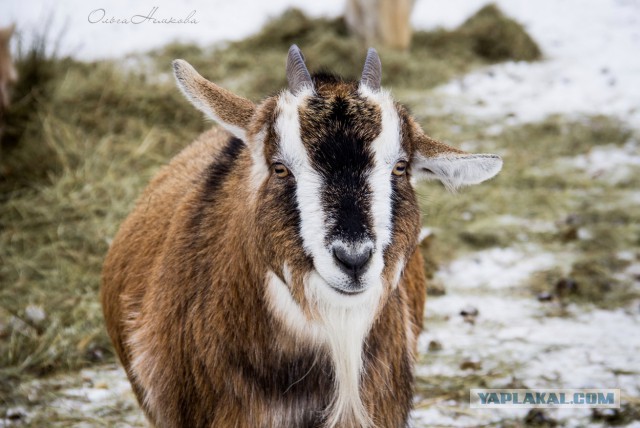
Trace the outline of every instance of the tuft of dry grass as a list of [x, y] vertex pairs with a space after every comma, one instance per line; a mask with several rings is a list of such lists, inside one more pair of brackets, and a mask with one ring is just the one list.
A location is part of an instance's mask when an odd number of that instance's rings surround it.
[[[283, 53], [295, 42], [303, 51], [311, 71], [329, 70], [349, 78], [359, 78], [363, 65], [367, 47], [349, 33], [343, 18], [328, 19], [324, 18], [314, 19], [308, 17], [299, 9], [290, 9], [280, 16], [272, 20], [258, 33], [243, 40], [231, 43], [220, 48], [204, 51], [192, 45], [174, 44], [151, 53], [160, 70], [165, 70], [170, 61], [177, 57], [186, 59], [212, 79], [254, 100], [277, 91], [286, 85], [283, 69], [284, 63]], [[497, 7], [493, 6], [481, 10], [458, 28], [453, 30], [415, 31], [410, 51], [402, 52], [378, 47], [383, 63], [383, 84], [396, 88], [413, 88], [428, 89], [481, 65], [508, 60], [535, 59], [541, 55], [539, 49], [519, 24], [502, 14]], [[501, 47], [499, 53], [489, 52], [483, 46], [494, 42], [498, 39]], [[538, 54], [526, 53], [537, 49]]]
[[521, 24], [505, 16], [495, 4], [489, 4], [480, 9], [477, 13], [464, 22], [459, 30], [471, 43], [474, 53], [490, 61], [514, 60], [519, 61], [533, 61], [541, 58], [542, 53], [536, 42], [530, 37]]
[[[119, 224], [130, 210], [139, 193], [157, 169], [207, 127], [200, 115], [192, 110], [170, 83], [151, 83], [143, 73], [123, 70], [113, 62], [81, 63], [67, 59], [58, 61], [46, 98], [40, 96], [30, 120], [31, 130], [25, 132], [18, 142], [3, 153], [0, 187], [0, 357], [0, 406], [23, 401], [13, 393], [16, 383], [27, 378], [112, 360], [112, 348], [104, 330], [101, 307], [97, 299], [102, 261]], [[44, 318], [34, 320], [33, 308]]]

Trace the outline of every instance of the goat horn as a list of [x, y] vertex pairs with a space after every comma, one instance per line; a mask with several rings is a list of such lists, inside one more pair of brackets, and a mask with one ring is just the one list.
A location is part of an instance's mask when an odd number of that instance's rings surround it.
[[365, 62], [364, 67], [362, 74], [361, 80], [361, 84], [364, 85], [373, 90], [379, 90], [381, 86], [381, 62], [377, 52], [374, 48], [369, 48]]
[[308, 86], [313, 87], [313, 82], [304, 62], [304, 57], [298, 46], [294, 44], [289, 49], [286, 68], [286, 73], [290, 91], [294, 94], [298, 93], [302, 88]]

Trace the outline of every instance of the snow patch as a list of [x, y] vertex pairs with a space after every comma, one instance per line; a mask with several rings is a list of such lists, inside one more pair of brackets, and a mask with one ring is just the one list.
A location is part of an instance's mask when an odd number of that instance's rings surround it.
[[[575, 305], [564, 307], [563, 316], [550, 315], [559, 309], [556, 302], [539, 302], [532, 296], [523, 297], [521, 290], [508, 288], [523, 281], [535, 271], [552, 267], [562, 260], [561, 256], [545, 253], [531, 246], [525, 249], [511, 248], [484, 250], [462, 257], [439, 271], [435, 276], [446, 284], [447, 294], [427, 299], [425, 331], [419, 338], [419, 349], [425, 354], [416, 369], [417, 376], [425, 378], [440, 376], [462, 379], [471, 374], [460, 366], [463, 361], [471, 359], [481, 364], [473, 373], [488, 379], [490, 387], [506, 387], [515, 380], [522, 386], [532, 388], [620, 388], [623, 396], [638, 396], [640, 389], [636, 349], [640, 349], [640, 313], [620, 309], [610, 311]], [[505, 421], [510, 418], [523, 419], [526, 409], [468, 409], [468, 402], [463, 400], [458, 403], [437, 402], [416, 408], [413, 414], [415, 425], [460, 426], [474, 426]], [[594, 426], [587, 409], [567, 409], [560, 411], [551, 411], [550, 415], [568, 426]], [[459, 314], [467, 306], [476, 307], [478, 314], [471, 323]], [[442, 349], [433, 352], [427, 351], [430, 341], [437, 341]], [[628, 269], [635, 273], [635, 264]]]
[[588, 152], [569, 159], [559, 159], [560, 167], [567, 165], [582, 170], [592, 178], [597, 179], [601, 179], [613, 185], [626, 182], [633, 177], [640, 174], [640, 150], [635, 142], [629, 142], [622, 147], [611, 144], [595, 147]]
[[491, 248], [462, 257], [454, 261], [435, 275], [437, 279], [448, 286], [459, 288], [500, 288], [515, 287], [519, 285], [533, 273], [550, 268], [556, 264], [556, 256], [550, 253], [539, 253], [533, 252], [529, 254], [520, 250], [512, 248]]
[[[538, 63], [510, 62], [489, 67], [454, 80], [440, 87], [438, 91], [446, 101], [445, 112], [458, 111], [485, 119], [513, 116], [513, 122], [536, 122], [551, 114], [581, 115], [602, 114], [616, 116], [635, 125], [640, 125], [640, 55], [635, 54], [640, 51], [640, 3], [631, 1], [604, 2], [597, 0], [542, 0], [533, 2], [525, 0], [497, 0], [497, 4], [505, 13], [521, 22], [539, 44], [546, 58]], [[455, 0], [444, 3], [428, 0], [417, 4], [415, 21], [421, 24], [455, 26], [485, 3], [481, 1]]]
[[[63, 420], [72, 420], [77, 419], [79, 415], [87, 419], [77, 426], [88, 426], [93, 417], [98, 419], [103, 424], [109, 424], [115, 418], [118, 422], [117, 426], [146, 426], [145, 419], [137, 403], [126, 375], [122, 367], [112, 364], [82, 370], [74, 373], [58, 375], [50, 378], [35, 380], [20, 386], [21, 389], [28, 391], [29, 399], [33, 399], [34, 404], [27, 409], [25, 413], [24, 421], [28, 422], [41, 414], [46, 415], [50, 418], [59, 418]], [[55, 391], [55, 400], [41, 400], [40, 395], [48, 391]], [[102, 420], [108, 416], [111, 418]]]
[[[268, 1], [238, 0], [231, 2], [204, 0], [189, 0], [178, 2], [167, 0], [145, 0], [134, 2], [123, 0], [114, 0], [107, 2], [99, 0], [68, 0], [54, 4], [47, 0], [31, 0], [27, 2], [5, 2], [0, 20], [0, 27], [15, 21], [27, 44], [35, 32], [40, 32], [49, 19], [51, 26], [48, 36], [54, 39], [61, 35], [59, 52], [85, 60], [92, 60], [121, 57], [127, 54], [159, 48], [173, 41], [197, 44], [207, 46], [217, 42], [242, 39], [257, 31], [271, 17], [277, 16], [290, 7], [297, 7], [314, 16], [335, 16], [341, 14], [344, 7], [343, 0], [326, 0], [319, 2], [310, 2], [302, 0], [272, 0]], [[157, 9], [153, 16], [158, 19], [169, 18], [184, 19], [193, 12], [198, 24], [155, 24], [148, 21], [138, 24], [119, 24], [89, 23], [89, 14], [103, 8], [105, 18], [128, 19], [135, 15], [148, 16], [155, 6]], [[94, 15], [99, 17], [103, 12]]]

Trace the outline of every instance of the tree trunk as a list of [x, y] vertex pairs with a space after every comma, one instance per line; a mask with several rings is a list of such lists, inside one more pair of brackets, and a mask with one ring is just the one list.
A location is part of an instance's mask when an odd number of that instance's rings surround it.
[[368, 46], [379, 46], [403, 50], [409, 49], [412, 32], [410, 24], [410, 17], [413, 6], [415, 0], [347, 0], [345, 15], [346, 21], [351, 31], [362, 39]]

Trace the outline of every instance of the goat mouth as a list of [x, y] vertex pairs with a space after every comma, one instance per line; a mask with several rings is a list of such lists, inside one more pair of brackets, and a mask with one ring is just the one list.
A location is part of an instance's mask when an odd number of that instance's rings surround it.
[[365, 293], [369, 288], [369, 287], [363, 284], [359, 278], [354, 281], [335, 281], [327, 280], [316, 268], [315, 270], [316, 274], [321, 278], [324, 283], [324, 287], [333, 291], [338, 294], [342, 296], [347, 296], [352, 297], [361, 295]]
[[367, 288], [363, 287], [359, 287], [355, 289], [351, 288], [340, 288], [331, 286], [331, 288], [339, 294], [347, 296], [352, 296], [359, 295], [365, 292]]

